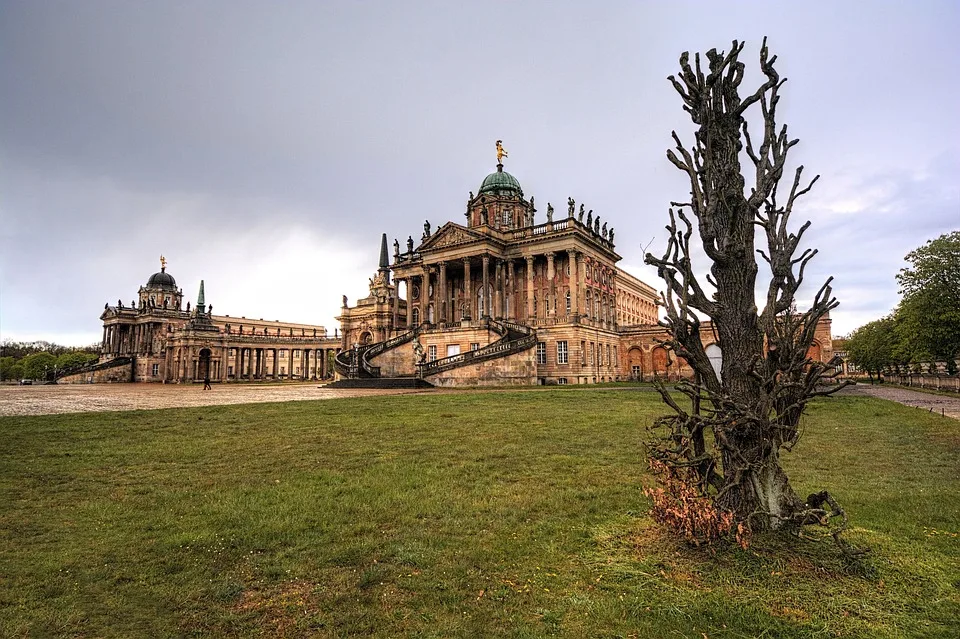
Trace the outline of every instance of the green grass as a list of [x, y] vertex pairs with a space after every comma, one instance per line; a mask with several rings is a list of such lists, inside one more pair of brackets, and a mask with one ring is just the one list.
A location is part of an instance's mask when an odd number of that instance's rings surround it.
[[831, 542], [761, 538], [749, 549], [694, 550], [672, 541], [650, 523], [641, 487], [649, 483], [641, 456], [646, 424], [663, 411], [655, 393], [564, 389], [523, 392], [446, 393], [344, 400], [0, 419], [0, 637], [405, 636], [442, 637], [677, 637], [955, 636], [960, 618], [960, 423], [871, 398], [843, 397], [816, 402], [808, 413], [803, 441], [784, 461], [799, 494], [830, 488], [854, 520], [849, 541], [874, 549], [863, 563], [846, 562]]

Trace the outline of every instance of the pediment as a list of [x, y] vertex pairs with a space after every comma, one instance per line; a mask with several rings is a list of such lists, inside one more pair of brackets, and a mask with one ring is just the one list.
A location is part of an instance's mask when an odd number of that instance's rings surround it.
[[483, 235], [453, 222], [448, 222], [422, 244], [419, 249], [420, 251], [437, 249], [469, 243], [483, 239]]

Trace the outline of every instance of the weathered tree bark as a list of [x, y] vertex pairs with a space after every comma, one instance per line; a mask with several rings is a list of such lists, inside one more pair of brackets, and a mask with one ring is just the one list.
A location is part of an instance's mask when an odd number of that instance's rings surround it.
[[[831, 366], [806, 358], [818, 321], [837, 305], [828, 280], [819, 290], [810, 309], [798, 313], [794, 297], [803, 280], [804, 268], [817, 251], [808, 249], [794, 257], [809, 221], [792, 234], [786, 226], [796, 201], [810, 190], [817, 178], [801, 188], [802, 165], [795, 171], [786, 203], [778, 202], [777, 193], [789, 149], [798, 142], [787, 137], [787, 126], [777, 127], [776, 112], [782, 80], [763, 41], [759, 63], [767, 80], [744, 100], [738, 93], [745, 67], [738, 59], [744, 44], [734, 41], [729, 53], [707, 52], [708, 70], [702, 70], [699, 53], [691, 66], [688, 52], [681, 55], [679, 78], [669, 77], [697, 129], [689, 149], [674, 131], [675, 146], [666, 157], [690, 179], [690, 201], [671, 203], [668, 246], [662, 258], [647, 254], [646, 262], [655, 266], [667, 285], [662, 301], [666, 311], [667, 346], [689, 363], [696, 378], [677, 387], [693, 401], [693, 410], [685, 411], [661, 388], [663, 397], [675, 413], [658, 421], [669, 432], [649, 449], [652, 457], [671, 466], [695, 469], [702, 492], [712, 495], [719, 507], [756, 529], [820, 522], [843, 511], [827, 512], [819, 506], [836, 501], [821, 499], [815, 507], [796, 496], [780, 463], [780, 451], [797, 443], [800, 416], [811, 397], [831, 392], [816, 388]], [[700, 318], [708, 318], [723, 357], [718, 378], [703, 345]], [[695, 223], [700, 246], [711, 264], [705, 287], [694, 273], [691, 241]], [[763, 135], [758, 149], [749, 135], [745, 111], [756, 104], [763, 119]], [[759, 275], [758, 253], [769, 268], [765, 307], [759, 312], [754, 297]], [[753, 180], [748, 190], [741, 165], [742, 153], [752, 166]], [[713, 432], [716, 451], [707, 451], [702, 434], [708, 428]], [[755, 248], [755, 235], [759, 230], [766, 241], [761, 251]], [[700, 411], [701, 398], [708, 408]]]

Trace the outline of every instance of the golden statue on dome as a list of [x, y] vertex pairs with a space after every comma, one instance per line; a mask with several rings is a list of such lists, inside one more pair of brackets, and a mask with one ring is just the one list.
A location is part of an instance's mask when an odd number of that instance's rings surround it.
[[164, 270], [166, 266], [167, 262], [164, 256], [162, 255], [160, 256], [161, 270]]
[[508, 153], [502, 146], [502, 141], [497, 139], [496, 144], [497, 154], [497, 158], [498, 164], [502, 164], [502, 158], [508, 157]]

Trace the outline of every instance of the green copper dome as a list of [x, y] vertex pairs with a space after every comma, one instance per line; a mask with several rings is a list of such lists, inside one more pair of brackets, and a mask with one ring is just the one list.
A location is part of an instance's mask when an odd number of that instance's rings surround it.
[[516, 178], [503, 170], [502, 164], [497, 164], [497, 171], [488, 175], [483, 181], [479, 190], [479, 194], [489, 193], [512, 192], [521, 195], [523, 194], [522, 188]]

